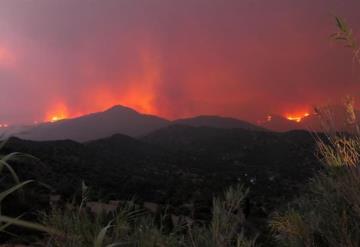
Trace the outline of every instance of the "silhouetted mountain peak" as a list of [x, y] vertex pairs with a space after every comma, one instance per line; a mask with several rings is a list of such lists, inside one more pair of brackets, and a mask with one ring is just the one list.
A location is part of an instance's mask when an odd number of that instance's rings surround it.
[[169, 121], [156, 116], [142, 114], [130, 108], [118, 105], [105, 111], [94, 113], [76, 118], [52, 123], [45, 123], [34, 127], [25, 132], [19, 133], [18, 136], [24, 139], [37, 140], [58, 140], [69, 139], [83, 142], [107, 137], [116, 134], [122, 134], [134, 137], [141, 136], [168, 125]]
[[129, 113], [142, 115], [140, 113], [133, 109], [122, 105], [115, 105], [110, 108], [104, 111], [104, 112], [109, 113]]

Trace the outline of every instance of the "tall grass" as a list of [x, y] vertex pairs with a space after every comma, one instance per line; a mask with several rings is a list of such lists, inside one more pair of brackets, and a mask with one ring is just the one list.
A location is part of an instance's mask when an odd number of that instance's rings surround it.
[[280, 243], [290, 246], [360, 246], [360, 172], [358, 168], [348, 167], [343, 167], [336, 171], [332, 170], [322, 174], [315, 178], [309, 185], [309, 192], [290, 205], [289, 209], [282, 213], [275, 215], [272, 221], [272, 226]]
[[151, 247], [159, 246], [180, 247], [229, 247], [233, 246], [240, 247], [251, 247], [255, 246], [256, 238], [250, 238], [245, 237], [244, 227], [245, 219], [243, 212], [241, 208], [248, 191], [241, 186], [236, 186], [227, 190], [221, 198], [214, 198], [213, 202], [212, 219], [209, 224], [205, 224], [180, 217], [178, 222], [174, 222], [169, 225], [169, 221], [171, 217], [166, 211], [157, 217], [147, 213], [132, 200], [120, 206], [114, 214], [93, 214], [85, 210], [78, 210], [78, 208], [66, 208], [62, 210], [58, 208], [53, 208], [50, 212], [42, 214], [42, 223], [58, 230], [63, 234], [50, 234], [48, 238], [48, 245], [56, 247], [84, 247], [93, 246], [98, 247], [109, 246], [128, 246]]
[[352, 30], [344, 19], [340, 17], [336, 16], [335, 18], [338, 29], [338, 31], [332, 34], [331, 37], [333, 39], [339, 41], [343, 43], [345, 47], [349, 48], [352, 50], [353, 56], [354, 61], [360, 64], [360, 47], [359, 43], [354, 34]]

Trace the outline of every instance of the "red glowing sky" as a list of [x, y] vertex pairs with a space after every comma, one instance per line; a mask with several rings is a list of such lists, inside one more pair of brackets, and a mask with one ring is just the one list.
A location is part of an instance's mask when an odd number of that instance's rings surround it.
[[355, 32], [360, 33], [360, 2], [356, 0], [273, 0], [171, 0], [111, 0], [103, 1], [89, 0], [39, 1], [1, 0], [0, 7], [0, 123], [22, 123], [76, 116], [105, 109], [117, 104], [123, 104], [143, 112], [155, 114], [172, 119], [199, 114], [215, 114], [237, 117], [254, 121], [265, 117], [270, 113], [277, 113], [286, 116], [309, 111], [313, 105], [326, 103], [331, 99], [338, 99], [349, 93], [360, 92], [360, 74], [352, 63], [349, 51], [331, 43], [328, 36], [335, 30], [332, 14], [344, 16], [353, 27]]

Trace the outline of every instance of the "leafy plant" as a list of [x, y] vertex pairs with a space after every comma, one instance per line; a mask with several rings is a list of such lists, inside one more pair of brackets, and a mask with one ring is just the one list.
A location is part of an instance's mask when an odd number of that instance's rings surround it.
[[[9, 163], [12, 161], [17, 161], [21, 160], [25, 157], [35, 158], [32, 156], [20, 153], [15, 152], [5, 155], [0, 155], [0, 178], [4, 178], [5, 169], [10, 173], [14, 181], [14, 185], [0, 192], [0, 232], [6, 232], [6, 230], [9, 226], [14, 225], [40, 231], [56, 233], [56, 230], [46, 227], [36, 223], [32, 222], [25, 221], [18, 218], [7, 217], [3, 215], [1, 210], [3, 203], [4, 199], [5, 199], [10, 195], [16, 193], [21, 193], [24, 186], [25, 186], [33, 182], [33, 180], [28, 180], [21, 182], [18, 176], [12, 167]], [[0, 145], [0, 151], [4, 146], [6, 142], [4, 140]]]

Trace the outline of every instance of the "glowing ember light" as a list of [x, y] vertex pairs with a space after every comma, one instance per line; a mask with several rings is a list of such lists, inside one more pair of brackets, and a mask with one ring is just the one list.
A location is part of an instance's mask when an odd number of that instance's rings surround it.
[[53, 116], [51, 119], [51, 122], [54, 122], [64, 119], [64, 117], [57, 116]]
[[302, 121], [304, 118], [309, 116], [310, 114], [307, 112], [303, 113], [291, 114], [286, 115], [286, 117], [288, 120], [298, 122], [298, 123]]
[[7, 128], [8, 126], [8, 124], [0, 124], [0, 128]]
[[49, 111], [46, 115], [45, 121], [50, 122], [55, 122], [68, 118], [68, 111], [66, 105], [60, 103], [56, 105], [55, 104], [55, 108], [54, 106], [51, 111]]

